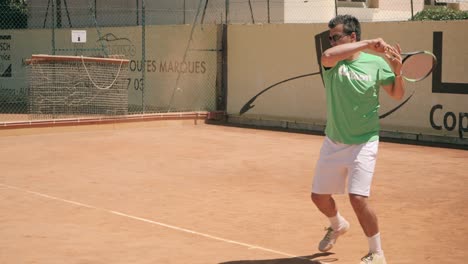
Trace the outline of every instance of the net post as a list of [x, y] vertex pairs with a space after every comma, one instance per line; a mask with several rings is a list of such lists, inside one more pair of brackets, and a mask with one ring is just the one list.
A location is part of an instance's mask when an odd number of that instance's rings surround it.
[[[145, 0], [142, 0], [142, 64], [144, 64], [146, 60], [146, 9]], [[145, 114], [146, 110], [145, 103], [145, 94], [146, 70], [142, 65], [142, 90], [141, 88], [142, 96], [142, 114]]]

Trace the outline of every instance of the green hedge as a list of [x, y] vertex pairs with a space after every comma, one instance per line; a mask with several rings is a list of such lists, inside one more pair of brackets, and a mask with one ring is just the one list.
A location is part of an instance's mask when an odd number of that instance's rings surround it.
[[428, 8], [423, 10], [419, 12], [414, 16], [412, 20], [416, 21], [427, 20], [464, 20], [468, 19], [468, 11], [456, 10], [444, 7], [435, 7], [433, 8]]
[[23, 0], [0, 0], [0, 29], [26, 28], [28, 19], [27, 6], [26, 2]]

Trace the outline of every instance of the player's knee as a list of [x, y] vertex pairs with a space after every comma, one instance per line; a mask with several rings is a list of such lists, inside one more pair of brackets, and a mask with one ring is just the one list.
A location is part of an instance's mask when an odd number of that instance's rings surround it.
[[349, 196], [350, 202], [352, 206], [355, 210], [362, 210], [362, 209], [367, 207], [367, 197], [353, 194], [350, 194]]
[[314, 193], [311, 193], [311, 199], [314, 204], [319, 205], [320, 205], [326, 202], [329, 198], [329, 196], [327, 195], [322, 195]]

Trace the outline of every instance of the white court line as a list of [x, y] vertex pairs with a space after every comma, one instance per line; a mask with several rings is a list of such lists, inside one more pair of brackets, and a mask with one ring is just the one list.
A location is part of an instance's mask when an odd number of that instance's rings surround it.
[[[3, 186], [7, 188], [16, 190], [43, 197], [48, 199], [55, 200], [71, 204], [78, 206], [102, 211], [116, 215], [140, 221], [152, 224], [187, 233], [196, 235], [215, 240], [221, 241], [227, 243], [243, 246], [249, 249], [256, 249], [288, 257], [306, 260], [313, 262], [313, 260], [306, 258], [283, 252], [259, 246], [223, 238], [199, 232], [175, 226], [139, 217], [130, 215], [120, 212], [97, 207], [73, 201], [52, 196], [16, 187], [0, 183], [0, 186]], [[322, 262], [322, 264], [326, 264], [328, 263]]]

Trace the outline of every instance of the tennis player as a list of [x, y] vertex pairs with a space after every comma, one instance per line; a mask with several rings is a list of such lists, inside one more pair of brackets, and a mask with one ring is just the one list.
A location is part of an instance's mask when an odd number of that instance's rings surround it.
[[[326, 93], [327, 107], [327, 123], [325, 132], [326, 136], [322, 145], [313, 181], [311, 199], [320, 211], [329, 218], [330, 226], [327, 230], [326, 234], [319, 244], [319, 250], [323, 252], [331, 250], [338, 237], [347, 232], [350, 226], [347, 220], [339, 213], [332, 195], [348, 192], [350, 201], [361, 226], [368, 239], [369, 249], [368, 254], [361, 259], [361, 264], [386, 264], [376, 215], [369, 205], [368, 200], [377, 156], [379, 140], [379, 91], [381, 87], [393, 98], [400, 100], [404, 94], [404, 85], [401, 74], [402, 61], [400, 45], [393, 46], [389, 45], [381, 38], [361, 40], [361, 30], [359, 20], [349, 15], [338, 15], [329, 22], [329, 38], [332, 47], [323, 52], [321, 60]], [[371, 51], [382, 56], [372, 55], [364, 51]]]

